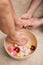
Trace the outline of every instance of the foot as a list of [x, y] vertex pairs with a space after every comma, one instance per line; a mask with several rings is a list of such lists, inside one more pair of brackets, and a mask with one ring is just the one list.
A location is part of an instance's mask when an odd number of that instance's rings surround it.
[[8, 37], [7, 37], [6, 41], [7, 39], [7, 42], [13, 43], [17, 43], [19, 45], [25, 45], [28, 41], [28, 39], [24, 33], [20, 31], [17, 31], [16, 34], [16, 38], [10, 37], [12, 38]]

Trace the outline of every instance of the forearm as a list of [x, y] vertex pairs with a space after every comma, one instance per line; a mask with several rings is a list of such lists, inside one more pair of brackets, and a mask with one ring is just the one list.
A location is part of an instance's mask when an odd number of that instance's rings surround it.
[[32, 0], [32, 2], [28, 11], [29, 13], [30, 11], [32, 16], [33, 14], [39, 6], [41, 4], [42, 0]]

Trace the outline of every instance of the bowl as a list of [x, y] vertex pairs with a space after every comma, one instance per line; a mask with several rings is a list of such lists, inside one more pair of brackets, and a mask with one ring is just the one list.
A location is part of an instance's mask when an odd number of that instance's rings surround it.
[[[17, 60], [21, 60], [29, 58], [31, 55], [32, 57], [32, 55], [35, 51], [37, 47], [37, 40], [34, 34], [28, 30], [24, 29], [20, 30], [20, 31], [24, 32], [27, 37], [28, 37], [28, 41], [24, 46], [20, 46], [14, 43], [15, 44], [10, 43], [6, 41], [6, 37], [4, 40], [4, 46], [5, 50], [8, 54], [9, 56]], [[12, 46], [13, 46], [13, 47], [12, 48]], [[15, 51], [16, 51], [16, 52], [15, 53]], [[18, 52], [17, 53], [17, 51], [18, 51]]]

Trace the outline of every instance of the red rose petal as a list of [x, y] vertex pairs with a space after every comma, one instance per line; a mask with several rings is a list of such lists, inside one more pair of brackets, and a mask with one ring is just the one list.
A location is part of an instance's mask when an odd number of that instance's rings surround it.
[[14, 49], [18, 54], [20, 52], [20, 48], [19, 47], [15, 47]]
[[37, 48], [36, 47], [32, 45], [30, 49], [33, 51]]

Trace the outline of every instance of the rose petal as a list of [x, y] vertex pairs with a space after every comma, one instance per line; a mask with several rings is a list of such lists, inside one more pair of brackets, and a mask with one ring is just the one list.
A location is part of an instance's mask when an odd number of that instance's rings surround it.
[[14, 50], [11, 54], [14, 56], [16, 56], [17, 52], [15, 51]]
[[10, 45], [9, 47], [8, 45], [8, 51], [12, 52], [14, 49], [14, 47]]
[[20, 48], [19, 47], [15, 47], [14, 49], [18, 54], [20, 52]]

